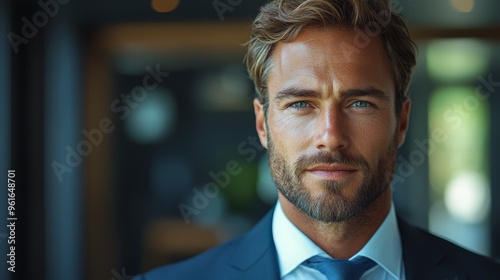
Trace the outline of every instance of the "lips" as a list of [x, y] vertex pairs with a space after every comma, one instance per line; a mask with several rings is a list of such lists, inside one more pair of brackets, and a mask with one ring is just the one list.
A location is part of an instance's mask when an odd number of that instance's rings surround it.
[[320, 164], [307, 169], [306, 172], [310, 173], [319, 178], [325, 180], [337, 180], [344, 179], [352, 175], [358, 170], [350, 166], [339, 164]]

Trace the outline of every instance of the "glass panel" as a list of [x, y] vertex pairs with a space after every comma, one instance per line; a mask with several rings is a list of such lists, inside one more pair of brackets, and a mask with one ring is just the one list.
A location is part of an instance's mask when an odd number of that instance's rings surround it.
[[478, 83], [478, 77], [487, 71], [490, 48], [480, 41], [466, 40], [440, 40], [429, 44], [426, 55], [429, 74], [438, 83], [429, 100], [429, 169], [431, 188], [430, 230], [471, 250], [487, 255], [489, 254], [489, 231], [487, 219], [490, 212], [490, 189], [488, 164], [489, 108], [486, 98], [475, 90]]
[[480, 41], [472, 39], [450, 39], [448, 40], [437, 40], [432, 42], [428, 45], [426, 57], [430, 76], [434, 79], [439, 82], [474, 81], [478, 74], [485, 72], [491, 55], [489, 47]]

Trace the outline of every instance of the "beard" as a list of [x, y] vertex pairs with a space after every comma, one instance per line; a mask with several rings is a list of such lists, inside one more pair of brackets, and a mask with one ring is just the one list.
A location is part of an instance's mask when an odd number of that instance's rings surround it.
[[[275, 147], [272, 141], [268, 136], [269, 162], [272, 178], [279, 192], [298, 209], [312, 219], [326, 223], [335, 223], [347, 221], [357, 216], [365, 210], [383, 193], [388, 189], [394, 175], [396, 162], [396, 155], [398, 144], [398, 138], [396, 133], [384, 156], [379, 159], [375, 167], [371, 167], [364, 158], [354, 156], [343, 150], [339, 150], [334, 153], [322, 151], [310, 156], [303, 155], [290, 165]], [[345, 180], [338, 180], [334, 181], [324, 180], [320, 181], [322, 189], [321, 196], [313, 197], [302, 179], [305, 170], [317, 164], [338, 164], [347, 165], [357, 169], [362, 175], [362, 181], [359, 187], [351, 185]], [[354, 195], [350, 198], [341, 193], [343, 188], [356, 188]]]

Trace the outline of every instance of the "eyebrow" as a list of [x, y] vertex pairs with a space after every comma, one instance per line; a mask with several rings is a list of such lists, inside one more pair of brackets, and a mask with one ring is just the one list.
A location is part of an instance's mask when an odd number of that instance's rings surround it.
[[321, 97], [321, 93], [317, 92], [317, 91], [305, 89], [301, 89], [294, 87], [289, 87], [291, 88], [286, 88], [282, 90], [280, 90], [274, 98], [276, 102], [279, 102], [285, 99], [289, 99], [299, 97], [308, 97], [319, 98]]
[[[389, 95], [383, 91], [376, 88], [371, 87], [364, 89], [352, 89], [344, 90], [339, 93], [342, 98], [347, 98], [367, 96], [372, 97], [378, 99], [382, 101], [389, 101]], [[321, 93], [317, 91], [308, 89], [301, 89], [294, 87], [290, 87], [279, 91], [275, 97], [275, 101], [279, 102], [285, 99], [289, 99], [299, 97], [306, 97], [319, 98], [321, 97]]]
[[357, 97], [366, 96], [372, 97], [378, 99], [382, 101], [389, 101], [389, 95], [383, 91], [376, 88], [370, 87], [371, 88], [363, 89], [351, 89], [343, 91], [340, 93], [343, 98]]

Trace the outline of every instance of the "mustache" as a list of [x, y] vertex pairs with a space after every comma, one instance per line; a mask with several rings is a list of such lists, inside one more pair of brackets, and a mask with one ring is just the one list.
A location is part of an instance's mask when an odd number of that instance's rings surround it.
[[340, 164], [350, 166], [357, 169], [364, 171], [368, 171], [369, 167], [368, 163], [362, 158], [353, 156], [345, 151], [338, 151], [334, 153], [326, 152], [327, 151], [322, 151], [312, 155], [303, 155], [298, 158], [295, 163], [295, 167], [296, 175], [299, 176], [307, 169], [313, 166], [321, 164]]

